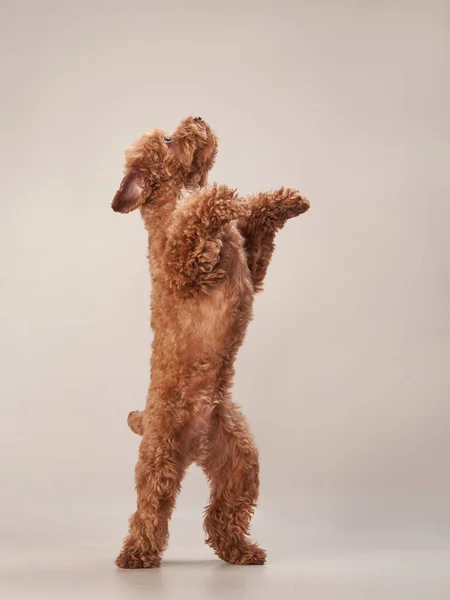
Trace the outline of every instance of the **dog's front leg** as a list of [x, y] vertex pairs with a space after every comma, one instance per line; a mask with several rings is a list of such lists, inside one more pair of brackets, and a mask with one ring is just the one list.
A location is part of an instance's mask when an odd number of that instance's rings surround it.
[[287, 220], [307, 211], [310, 205], [308, 200], [295, 190], [282, 188], [274, 192], [260, 193], [249, 198], [250, 215], [239, 219], [237, 223], [238, 228], [244, 239], [244, 245], [247, 255], [248, 265], [251, 273], [255, 291], [261, 291], [264, 278], [274, 250], [274, 241], [276, 233], [283, 227]]
[[165, 252], [165, 266], [174, 287], [192, 292], [205, 291], [209, 287], [215, 285], [224, 279], [225, 273], [218, 266], [222, 244], [222, 231], [224, 224], [249, 215], [249, 207], [246, 201], [237, 197], [236, 191], [224, 186], [214, 185], [199, 193], [186, 209], [181, 213], [168, 234], [168, 239]]

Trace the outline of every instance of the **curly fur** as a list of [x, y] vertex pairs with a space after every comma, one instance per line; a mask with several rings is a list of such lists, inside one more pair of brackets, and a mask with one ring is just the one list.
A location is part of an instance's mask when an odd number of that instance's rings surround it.
[[151, 379], [145, 411], [132, 411], [128, 418], [129, 427], [142, 437], [136, 470], [137, 509], [130, 519], [129, 532], [115, 564], [124, 568], [158, 567], [168, 540], [168, 524], [186, 468], [194, 461], [202, 467], [209, 481], [211, 494], [204, 521], [207, 542], [221, 559], [234, 564], [264, 564], [267, 553], [248, 538], [250, 522], [257, 501], [259, 485], [258, 452], [246, 421], [230, 394], [236, 354], [243, 341], [251, 317], [254, 294], [260, 290], [273, 252], [275, 235], [288, 219], [305, 212], [310, 203], [295, 190], [282, 189], [241, 199], [234, 190], [222, 185], [206, 186], [208, 172], [213, 165], [217, 151], [217, 137], [202, 119], [190, 117], [182, 122], [168, 141], [161, 129], [145, 134], [126, 151], [125, 175], [112, 204], [114, 211], [126, 213], [139, 207], [149, 236], [149, 256], [152, 284], [151, 323], [154, 333], [151, 361]]

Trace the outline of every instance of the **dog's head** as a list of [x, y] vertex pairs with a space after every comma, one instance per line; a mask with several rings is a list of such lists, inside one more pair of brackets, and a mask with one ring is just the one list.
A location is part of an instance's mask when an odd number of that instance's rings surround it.
[[113, 211], [127, 213], [152, 200], [156, 195], [160, 196], [174, 186], [189, 188], [202, 187], [206, 184], [208, 173], [214, 162], [217, 151], [217, 138], [207, 123], [199, 117], [190, 117], [182, 121], [174, 133], [170, 136], [158, 129], [144, 135], [126, 150], [125, 175], [112, 203]]

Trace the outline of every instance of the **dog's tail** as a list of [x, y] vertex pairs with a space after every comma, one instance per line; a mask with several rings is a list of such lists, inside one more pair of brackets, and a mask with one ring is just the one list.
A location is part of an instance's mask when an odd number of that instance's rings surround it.
[[128, 425], [133, 432], [137, 434], [142, 436], [144, 431], [143, 422], [143, 413], [140, 411], [133, 411], [129, 413], [127, 421]]

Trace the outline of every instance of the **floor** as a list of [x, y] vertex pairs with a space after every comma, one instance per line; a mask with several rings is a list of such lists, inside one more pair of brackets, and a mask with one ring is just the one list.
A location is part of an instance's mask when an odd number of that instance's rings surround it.
[[363, 540], [332, 543], [326, 548], [312, 545], [308, 548], [304, 543], [301, 547], [281, 545], [277, 541], [265, 544], [270, 552], [270, 561], [264, 567], [238, 567], [226, 565], [215, 558], [209, 548], [198, 545], [180, 544], [168, 549], [162, 568], [154, 570], [125, 571], [115, 568], [113, 561], [118, 545], [111, 543], [83, 543], [75, 539], [23, 545], [19, 543], [1, 540], [0, 597], [6, 600], [69, 600], [77, 598], [118, 600], [156, 597], [161, 600], [182, 598], [200, 600], [239, 598], [265, 600], [291, 599], [320, 600], [369, 600], [374, 599], [391, 600], [446, 600], [450, 599], [450, 548], [425, 545], [412, 548], [410, 543], [395, 546], [391, 543], [380, 544]]

